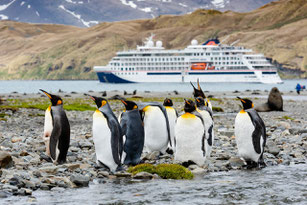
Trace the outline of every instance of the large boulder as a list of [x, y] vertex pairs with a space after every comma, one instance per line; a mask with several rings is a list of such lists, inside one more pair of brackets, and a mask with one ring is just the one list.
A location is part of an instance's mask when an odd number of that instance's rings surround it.
[[283, 101], [282, 96], [278, 88], [274, 87], [273, 87], [270, 92], [267, 102], [261, 105], [256, 106], [255, 109], [259, 112], [279, 111], [283, 111]]

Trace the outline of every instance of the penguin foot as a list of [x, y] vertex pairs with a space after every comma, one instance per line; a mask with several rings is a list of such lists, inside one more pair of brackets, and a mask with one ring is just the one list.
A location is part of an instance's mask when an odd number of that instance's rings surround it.
[[116, 168], [116, 172], [120, 172], [125, 171], [124, 167], [120, 165]]
[[104, 164], [100, 161], [98, 160], [96, 164], [94, 166], [95, 169], [104, 171], [108, 171], [109, 172], [110, 171], [109, 167]]
[[167, 148], [166, 153], [170, 154], [171, 155], [175, 154], [174, 153], [174, 152], [171, 148]]
[[249, 169], [257, 168], [258, 167], [258, 163], [257, 163], [253, 161], [246, 161], [246, 165], [243, 165], [244, 168]]
[[51, 162], [52, 163], [53, 162], [51, 158], [52, 157], [47, 156], [45, 153], [41, 153], [40, 155], [40, 159], [43, 160], [48, 161], [46, 162]]
[[257, 167], [261, 169], [266, 167], [267, 166], [264, 161], [259, 161], [257, 165]]
[[196, 163], [190, 160], [187, 161], [182, 163], [182, 167], [183, 166], [187, 168], [191, 165], [196, 164]]

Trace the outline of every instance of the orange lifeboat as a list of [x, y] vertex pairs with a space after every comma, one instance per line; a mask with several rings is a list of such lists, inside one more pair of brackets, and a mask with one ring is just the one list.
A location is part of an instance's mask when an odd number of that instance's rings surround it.
[[207, 66], [207, 64], [205, 63], [193, 63], [191, 67], [192, 70], [206, 70]]

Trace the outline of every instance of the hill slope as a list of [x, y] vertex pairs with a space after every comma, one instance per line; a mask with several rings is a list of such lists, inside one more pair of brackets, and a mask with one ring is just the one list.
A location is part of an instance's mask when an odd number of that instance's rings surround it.
[[155, 38], [163, 41], [166, 48], [183, 48], [188, 45], [193, 38], [201, 42], [213, 35], [218, 35], [226, 44], [241, 39], [237, 44], [245, 46], [272, 58], [290, 69], [301, 68], [299, 69], [307, 71], [307, 12], [307, 2], [303, 0], [283, 0], [278, 2], [271, 3], [249, 13], [221, 12], [214, 10], [198, 10], [189, 15], [177, 16], [161, 16], [154, 19], [107, 23], [103, 23], [90, 28], [80, 28], [71, 26], [31, 24], [4, 21], [0, 22], [0, 79], [97, 79], [91, 67], [97, 65], [104, 65], [114, 56], [116, 51], [135, 47], [141, 44], [143, 39], [153, 33], [157, 34]]
[[11, 20], [30, 23], [47, 23], [72, 25], [82, 27], [87, 27], [98, 24], [100, 22], [107, 22], [127, 20], [151, 18], [167, 14], [171, 14], [180, 15], [192, 12], [199, 8], [211, 9], [215, 9], [223, 11], [230, 10], [241, 12], [247, 12], [257, 8], [273, 0], [188, 0], [120, 0], [0, 0], [0, 20]]

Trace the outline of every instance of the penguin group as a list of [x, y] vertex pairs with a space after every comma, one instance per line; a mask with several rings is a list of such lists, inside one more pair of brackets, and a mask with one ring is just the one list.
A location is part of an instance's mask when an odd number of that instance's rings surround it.
[[[211, 103], [202, 90], [198, 81], [196, 86], [192, 85], [194, 99], [184, 99], [184, 107], [183, 112], [179, 112], [174, 108], [172, 99], [166, 98], [163, 103], [155, 102], [135, 102], [127, 100], [123, 98], [120, 100], [124, 108], [117, 118], [113, 111], [107, 99], [102, 97], [89, 96], [94, 102], [97, 108], [93, 115], [92, 133], [96, 156], [96, 163], [98, 167], [104, 167], [113, 172], [119, 171], [123, 169], [123, 165], [133, 166], [142, 163], [142, 153], [149, 153], [157, 151], [162, 154], [168, 153], [173, 155], [175, 162], [187, 167], [191, 164], [196, 164], [199, 166], [204, 166], [207, 159], [210, 158], [212, 148], [214, 144], [214, 123], [212, 107]], [[248, 99], [238, 97], [244, 108], [237, 115], [235, 119], [235, 136], [238, 152], [238, 156], [245, 160], [247, 168], [260, 167], [265, 167], [263, 156], [266, 140], [266, 129], [263, 121], [254, 108], [252, 101]], [[41, 90], [50, 99], [51, 105], [46, 109], [45, 116], [44, 133], [43, 137], [46, 147], [46, 154], [52, 162], [61, 164], [66, 162], [66, 156], [68, 151], [70, 139], [70, 127], [68, 119], [63, 108], [63, 101], [60, 97]]]

